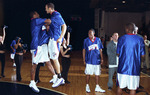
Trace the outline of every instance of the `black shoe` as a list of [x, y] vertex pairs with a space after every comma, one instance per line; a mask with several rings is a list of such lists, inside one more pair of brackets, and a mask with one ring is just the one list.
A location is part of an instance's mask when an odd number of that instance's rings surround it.
[[22, 79], [23, 78], [18, 78], [17, 80], [19, 83]]
[[144, 87], [140, 85], [139, 84], [139, 89], [144, 89]]
[[4, 78], [6, 76], [4, 75], [0, 75]]
[[64, 82], [67, 84], [71, 84], [70, 83], [68, 80]]
[[111, 87], [107, 87], [109, 88], [107, 89], [111, 91], [113, 89]]
[[36, 80], [36, 83], [40, 83], [41, 81], [40, 80]]

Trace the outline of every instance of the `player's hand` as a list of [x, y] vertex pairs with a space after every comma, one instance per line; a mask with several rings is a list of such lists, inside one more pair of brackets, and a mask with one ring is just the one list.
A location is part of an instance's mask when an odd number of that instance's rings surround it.
[[59, 38], [57, 41], [57, 43], [61, 43], [62, 42], [62, 38]]
[[103, 60], [101, 60], [101, 64], [103, 64]]

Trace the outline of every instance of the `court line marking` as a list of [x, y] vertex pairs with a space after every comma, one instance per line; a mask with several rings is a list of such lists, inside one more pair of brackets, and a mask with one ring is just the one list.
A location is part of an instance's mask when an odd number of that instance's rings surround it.
[[[59, 93], [64, 95], [68, 95], [67, 94], [57, 91], [43, 87], [39, 86], [37, 86], [37, 87], [51, 91]], [[0, 82], [10, 83], [14, 83], [18, 84], [25, 85], [29, 87], [29, 85], [24, 83], [15, 82], [5, 81], [1, 81], [0, 79]]]

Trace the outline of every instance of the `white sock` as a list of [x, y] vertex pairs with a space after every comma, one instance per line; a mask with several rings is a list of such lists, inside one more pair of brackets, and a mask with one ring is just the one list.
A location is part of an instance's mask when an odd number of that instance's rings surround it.
[[89, 84], [86, 84], [86, 86], [89, 86]]
[[33, 80], [30, 81], [31, 83], [35, 83], [35, 81]]
[[97, 87], [100, 85], [96, 84], [96, 88]]

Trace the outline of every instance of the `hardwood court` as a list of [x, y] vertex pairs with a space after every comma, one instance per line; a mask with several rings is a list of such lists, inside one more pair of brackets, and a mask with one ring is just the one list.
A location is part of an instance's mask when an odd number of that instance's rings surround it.
[[[73, 53], [72, 51], [72, 56], [71, 61], [72, 61], [69, 73], [69, 77], [68, 80], [72, 83], [64, 85], [57, 88], [51, 88], [52, 84], [49, 83], [49, 81], [52, 77], [52, 75], [48, 70], [46, 66], [45, 67], [41, 67], [40, 72], [40, 78], [41, 82], [36, 85], [38, 86], [54, 90], [64, 93], [68, 94], [69, 95], [116, 95], [116, 91], [115, 80], [114, 78], [114, 86], [112, 90], [113, 91], [109, 91], [107, 86], [108, 78], [108, 70], [106, 67], [107, 63], [107, 59], [105, 56], [105, 62], [103, 66], [102, 67], [101, 73], [102, 73], [99, 80], [99, 83], [102, 88], [106, 90], [106, 93], [98, 93], [94, 91], [95, 89], [95, 77], [91, 75], [90, 84], [91, 93], [86, 93], [85, 91], [85, 87], [86, 83], [85, 80], [85, 76], [84, 71], [85, 67], [83, 64], [82, 59], [82, 55], [81, 51], [74, 51]], [[22, 80], [22, 81], [18, 83], [22, 83], [29, 84], [30, 78], [31, 60], [31, 56], [29, 52], [24, 55], [24, 58], [21, 70]], [[10, 56], [9, 53], [6, 53], [6, 59], [5, 74], [5, 78], [1, 78], [0, 81], [3, 81], [16, 82], [16, 71], [15, 67], [12, 67], [11, 61], [9, 57]], [[150, 78], [149, 76], [142, 73], [141, 76], [141, 83], [140, 83], [144, 88], [144, 90], [148, 92], [150, 95]], [[136, 95], [145, 95], [145, 94], [141, 92]], [[129, 95], [124, 92], [124, 94], [122, 95]], [[1, 66], [0, 68], [1, 70]]]

